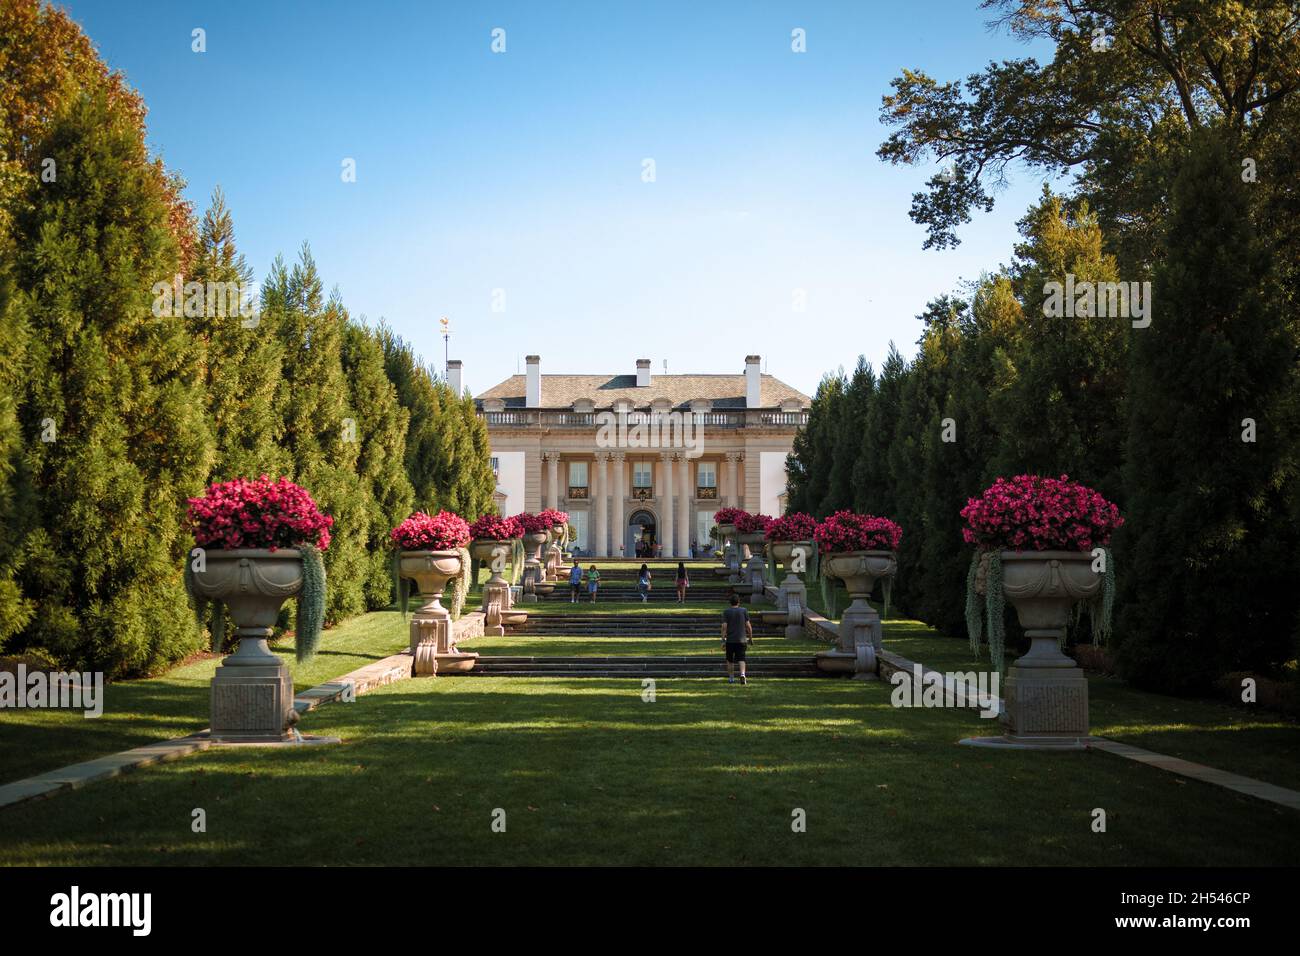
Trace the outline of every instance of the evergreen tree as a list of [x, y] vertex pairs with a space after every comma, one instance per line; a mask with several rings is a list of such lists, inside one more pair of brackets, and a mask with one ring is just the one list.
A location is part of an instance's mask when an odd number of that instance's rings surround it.
[[1066, 283], [1067, 273], [1075, 276], [1075, 285], [1118, 281], [1115, 259], [1103, 253], [1101, 231], [1085, 204], [1074, 214], [1064, 208], [1061, 199], [1045, 190], [1043, 199], [1022, 220], [1019, 227], [1026, 241], [1018, 245], [1010, 277], [1020, 306], [1018, 319], [1000, 342], [1010, 361], [1008, 385], [997, 406], [997, 424], [1001, 439], [993, 456], [996, 474], [1030, 473], [1056, 476], [1065, 473], [1115, 499], [1120, 493], [1120, 472], [1124, 434], [1125, 348], [1132, 320], [1117, 316], [1044, 315], [1045, 282]]
[[830, 514], [840, 510], [851, 510], [855, 496], [855, 482], [862, 444], [861, 433], [872, 403], [876, 384], [874, 371], [863, 355], [859, 358], [853, 374], [846, 382], [843, 398], [835, 410], [835, 419], [830, 427], [833, 438], [832, 459], [826, 497], [819, 507], [819, 511]]
[[[1293, 343], [1277, 290], [1272, 251], [1252, 226], [1247, 185], [1242, 182], [1239, 159], [1220, 130], [1199, 133], [1174, 186], [1165, 258], [1155, 277], [1153, 324], [1132, 334], [1125, 520], [1117, 546], [1121, 587], [1118, 632], [1121, 671], [1137, 684], [1182, 692], [1205, 689], [1213, 678], [1233, 669], [1268, 669], [1289, 656], [1299, 605], [1295, 586], [1296, 528], [1287, 522], [1285, 492], [1294, 475], [1295, 436], [1286, 433]], [[1253, 419], [1254, 441], [1242, 440], [1248, 433]]]
[[309, 249], [304, 243], [298, 262], [289, 270], [278, 257], [273, 264], [263, 289], [263, 314], [269, 313], [283, 350], [283, 369], [276, 401], [284, 416], [283, 439], [292, 469], [292, 479], [309, 491], [323, 511], [334, 518], [331, 543], [324, 556], [329, 585], [326, 620], [332, 623], [365, 610], [365, 587], [370, 563], [366, 548], [369, 530], [366, 515], [366, 494], [356, 469], [360, 453], [359, 433], [342, 364], [342, 347], [347, 315], [336, 294], [324, 298], [322, 283]]
[[414, 492], [415, 506], [429, 512], [447, 508], [470, 520], [492, 510], [495, 479], [491, 469], [486, 426], [477, 414], [471, 397], [455, 395], [393, 330], [382, 323], [377, 333], [384, 353], [387, 375], [395, 386], [399, 402], [409, 413], [406, 441], [406, 470]]
[[198, 376], [200, 356], [196, 339], [183, 320], [153, 317], [150, 288], [178, 271], [180, 248], [172, 231], [168, 183], [159, 166], [149, 161], [136, 116], [113, 105], [104, 91], [78, 97], [52, 124], [37, 153], [58, 160], [58, 179], [41, 185], [32, 205], [17, 215], [18, 283], [25, 293], [29, 372], [20, 419], [43, 532], [22, 573], [22, 587], [37, 605], [19, 641], [47, 649], [68, 663], [119, 673], [140, 672], [181, 657], [199, 647], [199, 634], [187, 607], [181, 564], [190, 542], [182, 523], [185, 498], [200, 491], [212, 455]]
[[405, 472], [405, 437], [410, 414], [399, 404], [395, 387], [386, 376], [383, 351], [378, 339], [362, 325], [350, 322], [344, 329], [342, 360], [350, 395], [350, 404], [355, 414], [356, 437], [359, 447], [356, 468], [365, 493], [366, 571], [363, 584], [366, 606], [371, 609], [387, 607], [394, 599], [389, 561], [389, 532], [412, 511], [413, 490]]
[[276, 404], [281, 372], [282, 345], [274, 328], [274, 313], [254, 314], [256, 300], [232, 309], [236, 303], [222, 286], [228, 284], [246, 284], [251, 290], [252, 272], [235, 246], [233, 218], [218, 187], [213, 194], [212, 203], [202, 219], [191, 278], [203, 285], [202, 315], [185, 315], [205, 348], [204, 385], [216, 448], [212, 482], [266, 474], [276, 477], [287, 472], [288, 459], [278, 442], [284, 423]]
[[902, 391], [908, 370], [906, 361], [891, 342], [867, 415], [861, 426], [860, 447], [853, 480], [854, 488], [853, 509], [860, 513], [891, 517], [897, 515], [897, 498], [889, 468], [888, 451], [893, 442], [900, 415]]

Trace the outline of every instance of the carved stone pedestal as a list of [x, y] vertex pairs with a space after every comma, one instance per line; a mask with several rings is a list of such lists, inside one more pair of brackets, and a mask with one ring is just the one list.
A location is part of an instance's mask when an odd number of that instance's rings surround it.
[[405, 577], [415, 580], [426, 603], [412, 614], [410, 629], [410, 651], [414, 659], [414, 675], [427, 676], [442, 672], [471, 670], [478, 659], [478, 653], [465, 653], [457, 651], [450, 612], [441, 605], [441, 598], [447, 582], [462, 571], [460, 554], [455, 551], [403, 551], [400, 555], [400, 573]]
[[1070, 610], [1076, 602], [1094, 597], [1101, 587], [1101, 575], [1092, 568], [1092, 555], [1087, 552], [1044, 551], [1040, 552], [1001, 552], [1004, 597], [1012, 603], [1031, 643], [1030, 650], [1010, 666], [1004, 686], [1004, 707], [999, 719], [1006, 731], [1002, 737], [968, 738], [960, 743], [976, 746], [1045, 750], [1085, 750], [1090, 736], [1087, 680], [1083, 670], [1058, 647], [1065, 636]]
[[288, 668], [278, 656], [270, 652], [267, 646], [271, 628], [238, 628], [235, 633], [240, 642], [237, 651], [226, 658], [216, 671], [211, 683], [211, 737], [214, 742], [241, 743], [277, 743], [291, 738], [290, 729], [299, 717], [293, 707], [293, 685]]
[[855, 679], [877, 680], [877, 661], [882, 645], [883, 629], [879, 615], [867, 600], [877, 579], [892, 577], [897, 569], [896, 555], [887, 551], [855, 551], [826, 555], [822, 566], [825, 573], [844, 581], [852, 601], [840, 618], [836, 649], [817, 654], [819, 668], [832, 672], [852, 672]]
[[782, 584], [780, 590], [784, 609], [786, 613], [785, 637], [789, 639], [800, 639], [803, 635], [803, 612], [807, 605], [807, 596], [805, 584], [793, 575], [789, 575]]
[[816, 655], [819, 669], [835, 673], [851, 673], [856, 680], [877, 680], [877, 656], [881, 648], [883, 631], [880, 616], [863, 597], [855, 596], [853, 603], [844, 611], [838, 626], [837, 646], [832, 650], [820, 652]]

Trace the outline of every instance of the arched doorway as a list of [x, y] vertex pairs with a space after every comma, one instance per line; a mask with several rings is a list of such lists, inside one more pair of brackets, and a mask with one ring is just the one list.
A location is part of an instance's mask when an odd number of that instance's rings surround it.
[[633, 512], [629, 517], [625, 535], [624, 555], [629, 559], [652, 556], [656, 537], [657, 520], [651, 511], [642, 509]]

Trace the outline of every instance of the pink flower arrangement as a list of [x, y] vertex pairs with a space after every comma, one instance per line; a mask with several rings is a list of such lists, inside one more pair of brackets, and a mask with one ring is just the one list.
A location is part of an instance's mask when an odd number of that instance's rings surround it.
[[724, 507], [719, 509], [715, 512], [714, 519], [715, 524], [720, 526], [725, 525], [735, 525], [738, 518], [748, 513], [742, 509], [731, 507]]
[[813, 517], [805, 513], [798, 512], [773, 519], [767, 528], [766, 537], [767, 541], [811, 541], [817, 524]]
[[309, 543], [321, 550], [328, 549], [333, 518], [321, 513], [309, 492], [283, 477], [273, 483], [265, 474], [254, 480], [239, 478], [210, 485], [202, 497], [188, 498], [188, 514], [197, 546], [216, 549], [264, 549], [295, 548]]
[[391, 531], [391, 539], [399, 549], [409, 551], [448, 551], [467, 546], [471, 539], [469, 526], [459, 515], [443, 510], [434, 517], [422, 512], [415, 512]]
[[544, 533], [550, 530], [553, 526], [548, 518], [544, 518], [541, 514], [525, 513], [514, 516], [513, 520], [518, 522], [524, 533]]
[[738, 534], [758, 534], [765, 533], [773, 520], [770, 516], [759, 514], [753, 514], [742, 512], [735, 518], [735, 524]]
[[1092, 489], [1071, 480], [1064, 474], [1059, 479], [1023, 474], [1009, 479], [1001, 477], [978, 498], [971, 498], [960, 513], [968, 525], [963, 531], [964, 540], [982, 550], [1049, 550], [1088, 551], [1108, 543], [1114, 531], [1124, 523], [1118, 508]]
[[887, 518], [858, 514], [845, 510], [833, 514], [814, 528], [814, 539], [823, 551], [833, 553], [874, 550], [897, 550], [901, 537], [902, 529], [897, 523]]
[[569, 521], [569, 515], [565, 512], [549, 508], [539, 512], [538, 517], [548, 522], [547, 528], [556, 528], [566, 526]]
[[523, 536], [523, 530], [516, 518], [499, 516], [495, 514], [485, 514], [469, 526], [469, 532], [472, 539], [477, 540], [489, 540], [502, 541]]

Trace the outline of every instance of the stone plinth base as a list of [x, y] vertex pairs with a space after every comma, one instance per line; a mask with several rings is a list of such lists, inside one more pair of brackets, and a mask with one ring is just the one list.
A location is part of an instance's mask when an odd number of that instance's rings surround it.
[[211, 738], [214, 742], [233, 743], [276, 743], [288, 739], [290, 727], [298, 720], [293, 707], [293, 687], [288, 668], [276, 657], [275, 663], [235, 666], [224, 664], [218, 668], [211, 682]]
[[1025, 750], [1077, 751], [1088, 749], [1089, 737], [1050, 737], [1046, 736], [1022, 737], [1011, 735], [994, 737], [965, 738], [958, 742], [963, 745], [996, 749]]
[[1006, 734], [1018, 740], [1035, 738], [1080, 739], [1089, 737], [1088, 683], [1084, 672], [1058, 650], [1055, 639], [1034, 637], [1030, 652], [1015, 662], [1009, 670], [1003, 693], [1005, 708], [1001, 718]]
[[208, 737], [212, 747], [294, 747], [336, 744], [341, 743], [341, 738], [315, 735], [306, 735], [295, 732], [291, 732], [281, 739], [264, 741], [221, 739], [212, 738], [208, 735], [200, 734], [199, 737]]
[[471, 671], [477, 663], [479, 656], [478, 652], [454, 652], [436, 655], [437, 665], [437, 672], [441, 674], [464, 673]]
[[852, 675], [855, 680], [877, 680], [875, 650], [868, 644], [863, 644], [856, 652], [846, 652], [839, 649], [818, 652], [815, 656], [818, 669], [827, 673]]

